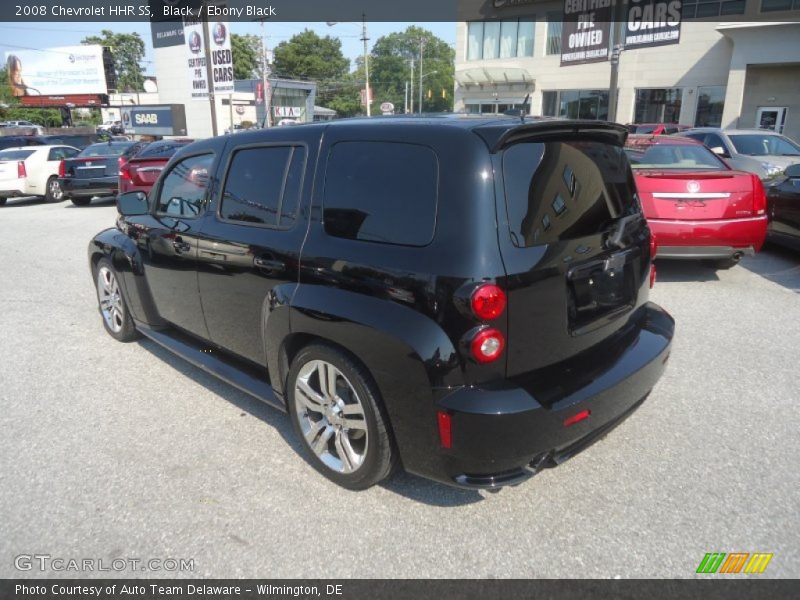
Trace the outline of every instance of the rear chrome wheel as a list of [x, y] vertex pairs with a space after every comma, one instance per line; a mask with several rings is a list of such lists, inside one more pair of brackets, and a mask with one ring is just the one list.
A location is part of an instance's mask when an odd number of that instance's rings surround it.
[[333, 364], [320, 360], [313, 360], [306, 363], [299, 372], [294, 389], [295, 409], [302, 434], [307, 444], [323, 464], [335, 472], [352, 473], [362, 466], [369, 447], [369, 435], [361, 400], [350, 382]]
[[46, 193], [45, 199], [49, 202], [61, 202], [64, 198], [63, 190], [57, 177], [50, 177], [47, 182]]
[[329, 479], [346, 488], [356, 490], [368, 488], [389, 476], [397, 461], [386, 417], [377, 387], [367, 369], [353, 357], [337, 347], [324, 343], [310, 345], [302, 349], [293, 360], [287, 379], [286, 391], [290, 416], [312, 466]]
[[126, 342], [135, 340], [138, 336], [128, 311], [121, 291], [116, 272], [108, 259], [104, 258], [98, 262], [96, 270], [96, 286], [99, 308], [105, 329], [111, 336], [120, 341]]

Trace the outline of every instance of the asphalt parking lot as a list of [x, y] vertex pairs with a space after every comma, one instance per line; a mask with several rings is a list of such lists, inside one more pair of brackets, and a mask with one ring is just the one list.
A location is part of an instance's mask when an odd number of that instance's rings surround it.
[[729, 271], [715, 271], [696, 263], [659, 263], [659, 280], [650, 297], [674, 315], [678, 327], [668, 371], [645, 404], [607, 438], [563, 465], [498, 494], [458, 490], [407, 475], [362, 493], [347, 492], [322, 479], [298, 454], [289, 418], [165, 352], [149, 340], [120, 345], [103, 330], [87, 265], [86, 246], [92, 234], [114, 223], [116, 212], [112, 201], [95, 201], [87, 208], [12, 199], [0, 211], [0, 514], [0, 577], [85, 576], [93, 573], [18, 571], [13, 562], [18, 555], [44, 554], [67, 559], [161, 558], [194, 559], [193, 573], [122, 571], [113, 575], [302, 578], [435, 577], [691, 577], [706, 552], [774, 552], [763, 578], [800, 576], [800, 397], [797, 362], [800, 345], [800, 254], [771, 247]]

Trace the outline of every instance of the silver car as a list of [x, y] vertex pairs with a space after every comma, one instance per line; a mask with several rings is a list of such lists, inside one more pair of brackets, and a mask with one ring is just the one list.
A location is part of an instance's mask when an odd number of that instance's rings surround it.
[[698, 140], [729, 163], [735, 169], [755, 173], [763, 180], [768, 181], [781, 176], [787, 167], [800, 162], [800, 145], [785, 136], [768, 130], [750, 129], [726, 129], [703, 127], [688, 130], [677, 134]]

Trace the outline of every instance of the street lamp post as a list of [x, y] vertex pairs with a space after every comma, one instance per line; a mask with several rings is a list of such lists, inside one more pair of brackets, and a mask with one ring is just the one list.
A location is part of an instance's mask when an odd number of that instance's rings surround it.
[[422, 105], [423, 91], [423, 87], [422, 83], [424, 79], [430, 76], [438, 73], [438, 70], [433, 70], [423, 75], [421, 70], [420, 73], [419, 83], [420, 89], [420, 104], [419, 111], [422, 115]]
[[424, 45], [425, 41], [424, 38], [420, 38], [419, 66], [419, 114], [422, 114], [423, 100], [423, 61]]

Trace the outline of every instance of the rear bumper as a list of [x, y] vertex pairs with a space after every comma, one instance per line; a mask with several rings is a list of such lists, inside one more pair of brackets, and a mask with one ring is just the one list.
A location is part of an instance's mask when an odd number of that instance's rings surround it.
[[85, 179], [67, 178], [59, 178], [62, 189], [66, 197], [88, 197], [116, 195], [118, 190], [118, 177], [109, 177]]
[[[524, 387], [506, 387], [496, 390], [462, 388], [437, 401], [437, 409], [450, 413], [452, 428], [452, 449], [442, 449], [441, 473], [435, 478], [457, 486], [473, 488], [493, 488], [520, 483], [542, 469], [557, 465], [599, 439], [633, 412], [646, 397], [663, 373], [669, 355], [675, 322], [662, 308], [648, 303], [639, 312], [629, 332], [612, 342], [617, 345], [614, 360], [607, 361], [601, 369], [585, 368], [592, 373], [578, 373], [553, 379], [548, 375], [528, 377]], [[565, 420], [585, 410], [589, 411], [589, 417], [572, 425], [565, 425]], [[595, 360], [588, 355], [574, 357], [570, 364], [580, 365], [584, 358]]]
[[735, 219], [705, 220], [700, 221], [648, 219], [648, 224], [658, 244], [657, 258], [695, 259], [700, 258], [729, 258], [737, 253], [752, 254], [760, 250], [766, 237], [768, 220], [766, 215], [758, 217]]

